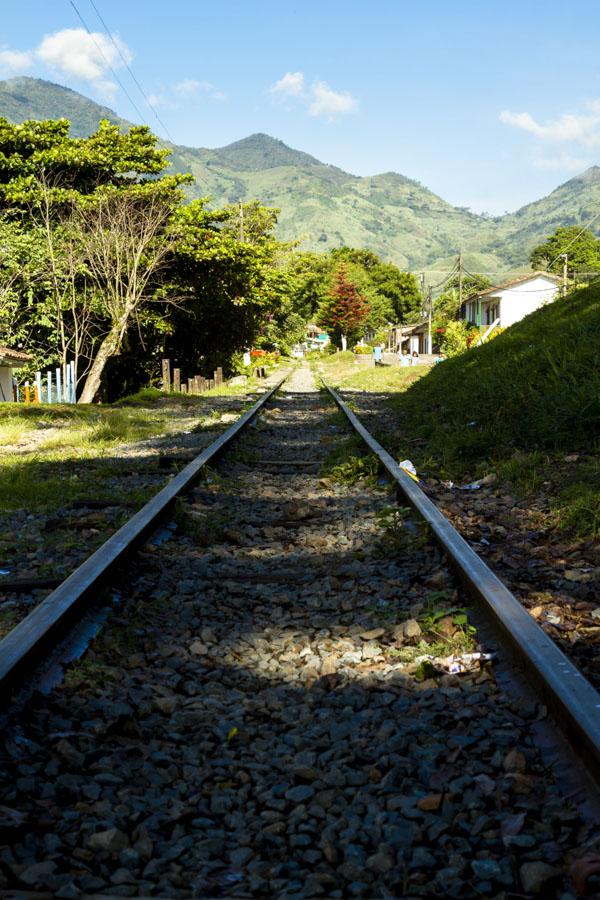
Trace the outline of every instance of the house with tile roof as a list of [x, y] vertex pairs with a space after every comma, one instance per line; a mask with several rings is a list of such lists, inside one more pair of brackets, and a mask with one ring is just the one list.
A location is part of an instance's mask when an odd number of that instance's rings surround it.
[[561, 278], [548, 272], [536, 271], [489, 288], [469, 298], [463, 305], [461, 314], [469, 323], [482, 327], [491, 327], [495, 322], [495, 327], [506, 328], [540, 307], [556, 299], [560, 292]]
[[0, 402], [9, 402], [14, 400], [13, 381], [13, 369], [21, 367], [31, 360], [31, 356], [18, 350], [14, 350], [0, 345]]

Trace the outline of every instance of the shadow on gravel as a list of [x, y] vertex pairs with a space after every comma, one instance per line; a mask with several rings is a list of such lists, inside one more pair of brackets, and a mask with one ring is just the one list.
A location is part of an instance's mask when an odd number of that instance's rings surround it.
[[[462, 604], [436, 547], [428, 544], [397, 550], [395, 558], [374, 554], [373, 493], [359, 489], [306, 503], [305, 474], [289, 474], [286, 500], [257, 473], [257, 488], [235, 489], [236, 453], [257, 451], [244, 443], [190, 494], [191, 504], [175, 540], [145, 549], [120, 580], [129, 599], [51, 697], [34, 696], [23, 718], [6, 723], [0, 755], [0, 888], [43, 891], [60, 898], [87, 895], [182, 897], [472, 898], [567, 897], [564, 865], [589, 835], [578, 815], [557, 793], [535, 745], [535, 722], [545, 712], [529, 701], [510, 698], [497, 687], [489, 664], [461, 674], [446, 674], [433, 663], [420, 669], [397, 665], [404, 649], [417, 646], [418, 634], [398, 636], [399, 623], [418, 614], [432, 592], [440, 603]], [[281, 459], [289, 448], [307, 450], [312, 443], [301, 433], [297, 441], [279, 442]], [[192, 512], [203, 526], [186, 535]]]

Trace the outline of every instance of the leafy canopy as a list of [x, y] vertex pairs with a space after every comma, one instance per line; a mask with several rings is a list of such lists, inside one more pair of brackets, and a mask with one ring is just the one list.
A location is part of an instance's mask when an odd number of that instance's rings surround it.
[[532, 267], [537, 270], [547, 270], [557, 273], [562, 272], [564, 262], [560, 255], [566, 252], [567, 256], [567, 266], [569, 274], [577, 272], [600, 271], [600, 240], [588, 229], [583, 230], [578, 226], [559, 227], [546, 241], [534, 248], [530, 257]]

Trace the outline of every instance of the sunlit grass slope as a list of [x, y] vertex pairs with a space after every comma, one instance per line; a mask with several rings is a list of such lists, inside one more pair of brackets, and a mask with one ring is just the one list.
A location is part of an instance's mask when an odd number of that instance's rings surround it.
[[538, 310], [487, 344], [437, 366], [404, 394], [392, 400], [398, 415], [398, 429], [410, 421], [410, 434], [423, 440], [423, 449], [453, 471], [472, 469], [479, 461], [509, 457], [517, 451], [590, 449], [600, 434], [600, 287], [592, 286]]

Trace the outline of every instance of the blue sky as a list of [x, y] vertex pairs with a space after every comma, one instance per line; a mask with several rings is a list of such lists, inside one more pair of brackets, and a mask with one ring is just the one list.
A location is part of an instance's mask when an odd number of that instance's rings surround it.
[[[453, 0], [430, 0], [426, 5], [398, 0], [244, 0], [220, 4], [203, 0], [93, 0], [174, 141], [195, 146], [221, 146], [260, 130], [360, 176], [393, 170], [416, 179], [453, 204], [497, 214], [535, 200], [590, 165], [600, 163], [600, 4], [595, 0]], [[105, 34], [90, 0], [74, 0], [95, 38], [91, 41], [68, 0], [25, 0], [4, 8], [0, 28], [0, 78], [23, 74], [52, 79], [107, 104], [128, 120], [140, 120], [106, 64], [108, 59], [150, 125], [166, 136], [134, 85], [115, 48]]]

